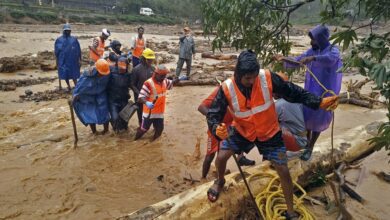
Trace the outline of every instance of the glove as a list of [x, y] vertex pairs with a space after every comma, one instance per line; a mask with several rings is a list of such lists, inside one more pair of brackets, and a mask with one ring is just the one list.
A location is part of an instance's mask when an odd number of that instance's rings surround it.
[[228, 133], [226, 125], [223, 123], [221, 123], [221, 124], [217, 126], [216, 130], [216, 134], [219, 138], [223, 140], [228, 138]]
[[147, 108], [152, 109], [154, 108], [154, 104], [152, 102], [146, 101], [145, 104], [147, 107]]
[[323, 109], [324, 109], [328, 111], [335, 110], [337, 108], [338, 104], [338, 96], [330, 96], [332, 97], [327, 97], [323, 98], [320, 104], [320, 108]]
[[189, 80], [189, 77], [187, 76], [183, 76], [185, 75], [181, 76], [178, 78], [180, 81]]

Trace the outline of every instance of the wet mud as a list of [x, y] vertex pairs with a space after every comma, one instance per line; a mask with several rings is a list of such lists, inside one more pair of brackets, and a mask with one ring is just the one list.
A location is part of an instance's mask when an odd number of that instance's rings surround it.
[[[74, 149], [73, 144], [74, 139], [70, 113], [67, 100], [70, 96], [69, 91], [57, 89], [55, 64], [52, 39], [59, 36], [59, 26], [50, 26], [38, 25], [34, 28], [22, 25], [2, 25], [0, 31], [7, 41], [1, 44], [4, 49], [0, 59], [0, 72], [15, 72], [10, 74], [0, 73], [2, 86], [15, 85], [14, 91], [0, 91], [0, 177], [0, 219], [112, 219], [142, 208], [167, 198], [203, 182], [213, 180], [213, 165], [207, 180], [201, 180], [201, 168], [207, 145], [207, 126], [204, 118], [197, 110], [198, 105], [213, 91], [217, 82], [216, 78], [222, 81], [233, 74], [232, 66], [236, 60], [223, 61], [210, 59], [200, 59], [200, 52], [196, 55], [190, 81], [182, 83], [187, 87], [178, 86], [168, 92], [165, 119], [165, 129], [161, 137], [154, 142], [149, 141], [153, 135], [153, 128], [139, 141], [133, 141], [138, 124], [135, 115], [130, 121], [129, 130], [118, 135], [111, 131], [105, 135], [93, 135], [88, 127], [84, 126], [76, 119], [79, 140], [78, 147]], [[182, 27], [158, 27], [154, 30], [146, 28], [147, 38], [153, 40], [163, 62], [174, 72], [178, 58], [175, 52], [178, 42], [178, 33]], [[336, 116], [346, 121], [336, 124], [336, 130], [340, 133], [367, 121], [377, 120], [384, 117], [386, 111], [369, 110], [343, 105], [336, 111]], [[87, 66], [89, 38], [96, 35], [102, 27], [75, 25], [75, 34], [86, 37], [80, 40], [83, 50], [83, 66]], [[115, 38], [120, 40], [128, 49], [129, 39], [135, 34], [136, 27], [117, 26], [112, 28]], [[199, 50], [210, 51], [210, 44], [201, 36], [195, 36]], [[252, 152], [247, 156], [260, 164], [261, 159], [257, 152]], [[237, 170], [231, 160], [227, 167], [233, 171]], [[48, 72], [41, 71], [43, 63], [49, 65]], [[30, 70], [38, 70], [34, 74], [34, 80], [30, 78]], [[310, 43], [297, 38], [307, 48]], [[20, 40], [18, 43], [8, 39], [12, 36]], [[319, 140], [330, 135], [327, 130]], [[29, 72], [26, 76], [20, 75], [20, 71]], [[152, 35], [161, 30], [163, 35]], [[357, 122], [355, 118], [361, 118], [362, 122]], [[228, 47], [224, 49], [233, 53]], [[209, 86], [192, 86], [205, 84]]]

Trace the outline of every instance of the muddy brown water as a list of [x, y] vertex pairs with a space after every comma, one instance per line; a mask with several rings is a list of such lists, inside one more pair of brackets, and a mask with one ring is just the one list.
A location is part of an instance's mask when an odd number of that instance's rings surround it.
[[[69, 109], [65, 99], [43, 103], [17, 103], [17, 111], [9, 111], [1, 113], [0, 156], [0, 217], [6, 219], [14, 217], [39, 219], [40, 218], [57, 219], [61, 217], [76, 219], [92, 219], [111, 218], [134, 210], [154, 202], [159, 201], [191, 187], [190, 183], [185, 182], [182, 178], [190, 174], [198, 180], [200, 163], [191, 156], [195, 148], [197, 136], [201, 138], [204, 147], [206, 125], [204, 119], [196, 110], [195, 103], [198, 103], [211, 92], [212, 87], [177, 87], [168, 96], [168, 107], [166, 115], [166, 128], [162, 137], [154, 142], [150, 142], [151, 133], [139, 141], [133, 141], [136, 126], [134, 117], [128, 133], [117, 135], [112, 133], [102, 136], [93, 136], [89, 129], [77, 123], [80, 142], [77, 148], [73, 150], [73, 140]], [[158, 175], [164, 175], [162, 183], [157, 180]]]
[[[77, 120], [79, 139], [78, 147], [73, 149], [73, 134], [69, 110], [66, 99], [44, 102], [16, 102], [26, 89], [31, 89], [34, 93], [56, 88], [58, 81], [42, 84], [17, 87], [15, 91], [0, 92], [0, 219], [111, 219], [155, 203], [192, 187], [191, 183], [184, 181], [183, 177], [199, 179], [206, 146], [206, 120], [196, 110], [203, 98], [207, 97], [214, 88], [213, 86], [197, 86], [177, 87], [169, 91], [165, 121], [165, 130], [161, 138], [154, 142], [150, 142], [151, 135], [150, 131], [142, 140], [133, 141], [136, 127], [136, 118], [131, 119], [129, 132], [118, 135], [112, 133], [102, 136], [95, 136]], [[7, 43], [0, 45], [2, 49], [0, 57], [34, 53], [52, 48], [57, 33], [23, 32], [23, 28], [33, 29], [34, 27], [17, 26], [20, 32], [13, 33], [0, 28], [0, 34], [6, 37]], [[382, 109], [369, 110], [343, 104], [336, 112], [335, 134], [339, 134], [351, 128], [373, 121], [383, 119], [386, 111]], [[44, 72], [33, 70], [24, 70], [10, 74], [0, 74], [1, 80], [57, 76], [55, 71]], [[173, 35], [150, 36], [157, 41], [172, 41]], [[252, 151], [248, 157], [260, 164], [261, 158], [256, 151]], [[129, 37], [134, 34], [118, 33], [117, 37], [127, 44]], [[195, 150], [198, 138], [200, 141], [201, 158], [197, 160]], [[326, 141], [330, 134], [329, 130], [320, 137], [319, 141]], [[196, 62], [216, 63], [216, 60], [199, 60], [199, 53]], [[84, 49], [89, 43], [90, 39], [82, 39], [81, 44]], [[231, 159], [228, 166], [232, 171], [236, 169]], [[92, 35], [96, 33], [89, 29], [82, 35]], [[174, 68], [176, 63], [172, 62], [167, 66]], [[37, 26], [38, 30], [45, 28]], [[31, 38], [35, 39], [31, 45]], [[162, 179], [157, 177], [163, 175]]]
[[[60, 218], [81, 219], [100, 219], [117, 217], [161, 200], [192, 187], [189, 182], [183, 181], [183, 177], [189, 177], [189, 173], [195, 179], [200, 179], [201, 160], [195, 160], [192, 155], [196, 145], [197, 138], [201, 138], [201, 150], [203, 159], [206, 142], [206, 120], [196, 110], [198, 103], [211, 92], [214, 87], [177, 87], [169, 92], [165, 122], [166, 128], [161, 138], [154, 142], [150, 142], [151, 133], [139, 141], [133, 141], [136, 125], [133, 117], [128, 133], [116, 135], [111, 132], [103, 136], [93, 136], [90, 130], [77, 121], [79, 143], [77, 148], [73, 150], [73, 136], [69, 111], [66, 100], [62, 99], [57, 101], [36, 103], [32, 102], [16, 103], [5, 100], [0, 117], [0, 178], [0, 217], [7, 219], [27, 219], [56, 219]], [[336, 135], [365, 121], [371, 121], [383, 118], [385, 110], [369, 110], [342, 105], [336, 113], [339, 119], [336, 125]], [[253, 151], [247, 156], [259, 163], [261, 159], [257, 152]], [[229, 164], [230, 169], [236, 170], [231, 160]], [[163, 175], [163, 181], [156, 180], [159, 175]], [[321, 138], [329, 138], [327, 131]], [[3, 108], [8, 102], [10, 107]]]

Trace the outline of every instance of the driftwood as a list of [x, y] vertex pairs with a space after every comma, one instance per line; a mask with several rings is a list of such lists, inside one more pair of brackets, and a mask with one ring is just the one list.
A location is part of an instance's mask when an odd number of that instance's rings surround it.
[[204, 80], [195, 80], [181, 81], [176, 85], [174, 86], [192, 86], [197, 85], [195, 86], [208, 85], [217, 85], [217, 81], [214, 79], [208, 79]]
[[[245, 188], [244, 183], [238, 172], [225, 176], [226, 182], [225, 189], [220, 195], [218, 200], [214, 203], [209, 202], [206, 195], [207, 190], [213, 183], [211, 182], [200, 185], [162, 201], [117, 219], [215, 219], [230, 219], [236, 217], [244, 205], [245, 200], [249, 198]], [[359, 126], [335, 137], [334, 142], [334, 156], [336, 164], [342, 161], [350, 162], [369, 152], [373, 152], [373, 146], [367, 146], [366, 140], [372, 136], [366, 131], [365, 126]], [[298, 159], [289, 161], [289, 168], [293, 179], [298, 180], [302, 186], [307, 185], [314, 172], [321, 168], [329, 170], [331, 160], [330, 153], [329, 140], [317, 144], [315, 149], [321, 149], [321, 151], [314, 151], [310, 162], [303, 162]], [[252, 178], [249, 184], [254, 196], [263, 191], [271, 179], [266, 176], [261, 178]], [[249, 174], [264, 173], [276, 173], [271, 167], [269, 162], [265, 161], [259, 165], [252, 167], [246, 168], [244, 172]], [[348, 145], [342, 144], [346, 142], [350, 143]]]
[[360, 94], [354, 93], [356, 92], [349, 92], [351, 93], [344, 92], [346, 93], [341, 93], [339, 96], [339, 103], [342, 104], [351, 104], [363, 107], [369, 108], [373, 108], [373, 103], [369, 101], [365, 100], [362, 100]]
[[345, 83], [347, 88], [347, 92], [341, 93], [339, 96], [339, 103], [344, 104], [351, 104], [356, 105], [361, 107], [372, 108], [374, 107], [374, 104], [382, 104], [380, 105], [387, 104], [383, 102], [369, 96], [370, 95], [361, 94], [360, 91], [363, 86], [371, 80], [367, 78], [365, 80], [359, 81], [355, 80], [355, 81], [350, 80], [349, 82]]
[[237, 55], [229, 55], [219, 54], [215, 54], [207, 52], [205, 52], [201, 54], [201, 57], [204, 58], [209, 58], [219, 60], [232, 60], [237, 59]]

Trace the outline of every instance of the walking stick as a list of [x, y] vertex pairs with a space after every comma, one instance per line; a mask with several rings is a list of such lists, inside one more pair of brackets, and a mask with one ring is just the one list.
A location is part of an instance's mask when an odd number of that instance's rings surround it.
[[70, 109], [71, 117], [73, 127], [74, 135], [74, 148], [76, 148], [77, 147], [78, 137], [76, 125], [75, 120], [73, 107], [72, 100], [68, 100], [68, 104]]
[[235, 153], [230, 142], [229, 138], [230, 137], [232, 133], [232, 129], [229, 133], [229, 136], [226, 140], [229, 147], [233, 152], [233, 157], [236, 164], [239, 170], [241, 176], [244, 182], [248, 192], [251, 200], [253, 204], [255, 207], [257, 213], [260, 219], [262, 216], [258, 206], [257, 205], [251, 190], [249, 185], [239, 163]]
[[59, 78], [59, 90], [62, 90], [61, 80], [59, 76], [58, 80]]

